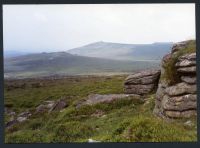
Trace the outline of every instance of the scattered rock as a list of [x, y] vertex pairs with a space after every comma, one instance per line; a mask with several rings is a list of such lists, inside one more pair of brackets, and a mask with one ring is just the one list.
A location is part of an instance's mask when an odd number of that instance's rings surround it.
[[66, 106], [67, 108], [67, 103], [63, 100], [65, 99], [58, 99], [60, 100], [56, 101], [54, 105], [53, 104], [49, 111], [50, 112], [55, 111], [59, 111], [65, 108]]
[[23, 112], [18, 115], [18, 117], [27, 117], [27, 118], [31, 116], [32, 114], [31, 113], [27, 111], [28, 112]]
[[[125, 99], [133, 99], [142, 100], [141, 96], [140, 95], [132, 94], [111, 94], [105, 95], [95, 94], [91, 94], [93, 95], [89, 95], [86, 100], [87, 101], [82, 102], [81, 105], [93, 105], [99, 103], [110, 103], [114, 101], [114, 100]], [[80, 104], [79, 105], [80, 107]]]
[[15, 119], [19, 122], [23, 122], [26, 121], [28, 117], [17, 117], [17, 119]]
[[12, 120], [6, 123], [5, 127], [8, 128], [12, 127], [12, 126], [17, 124], [18, 122], [19, 124], [19, 121], [15, 119], [13, 120]]
[[44, 113], [47, 109], [48, 108], [44, 105], [43, 104], [39, 105], [37, 108], [36, 106], [36, 112], [35, 110], [36, 115], [38, 113]]
[[94, 113], [90, 116], [95, 117], [100, 117], [104, 115], [104, 112], [100, 110], [96, 110], [95, 113]]
[[15, 116], [17, 114], [13, 111], [10, 112], [6, 114], [10, 116]]

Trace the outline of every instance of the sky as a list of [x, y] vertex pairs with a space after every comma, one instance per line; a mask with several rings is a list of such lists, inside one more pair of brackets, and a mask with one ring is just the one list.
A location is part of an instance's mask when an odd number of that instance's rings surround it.
[[34, 52], [48, 52], [63, 51], [99, 41], [119, 43], [140, 44], [145, 44], [157, 42], [177, 42], [189, 39], [195, 39], [195, 4], [77, 4], [72, 5], [68, 4], [62, 5], [56, 5], [3, 5], [3, 36], [4, 50], [8, 51], [10, 50]]

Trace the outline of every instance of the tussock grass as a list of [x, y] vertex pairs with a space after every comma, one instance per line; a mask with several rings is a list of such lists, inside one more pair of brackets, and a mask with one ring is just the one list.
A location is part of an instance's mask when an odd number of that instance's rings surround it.
[[[191, 120], [194, 126], [190, 127], [185, 127], [184, 124], [185, 120], [167, 122], [152, 115], [154, 104], [155, 94], [151, 94], [145, 97], [147, 101], [146, 102], [135, 100], [119, 100], [108, 104], [102, 103], [91, 106], [83, 106], [79, 108], [75, 107], [76, 102], [84, 98], [91, 93], [107, 94], [112, 93], [123, 93], [123, 82], [126, 76], [114, 76], [110, 78], [99, 77], [93, 78], [69, 79], [51, 81], [47, 81], [45, 86], [38, 88], [30, 88], [20, 89], [20, 88], [9, 91], [5, 90], [5, 101], [13, 104], [12, 109], [19, 113], [30, 108], [33, 109], [47, 98], [52, 99], [57, 99], [61, 96], [67, 96], [67, 100], [69, 101], [69, 107], [65, 108], [62, 112], [53, 112], [50, 114], [46, 113], [39, 115], [34, 115], [28, 120], [15, 126], [9, 130], [5, 130], [5, 143], [55, 143], [78, 142], [87, 142], [89, 138], [104, 142], [140, 142], [147, 141], [151, 142], [168, 141], [196, 141], [197, 139], [196, 119]], [[101, 115], [97, 116], [97, 115], [100, 111]], [[9, 117], [6, 117], [7, 122]]]

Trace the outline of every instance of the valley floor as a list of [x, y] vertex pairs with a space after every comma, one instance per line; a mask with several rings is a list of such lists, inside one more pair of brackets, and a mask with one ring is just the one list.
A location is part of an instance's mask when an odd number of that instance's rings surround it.
[[[152, 114], [154, 106], [155, 93], [145, 96], [145, 102], [133, 99], [113, 101], [112, 103], [101, 103], [90, 106], [88, 105], [77, 108], [77, 104], [85, 99], [89, 94], [123, 94], [123, 83], [126, 75], [117, 76], [102, 76], [70, 77], [55, 79], [36, 79], [14, 80], [5, 80], [4, 94], [5, 96], [5, 107], [17, 114], [26, 111], [34, 112], [35, 108], [45, 101], [50, 100], [57, 100], [62, 97], [67, 101], [68, 107], [60, 111], [56, 111], [49, 113], [33, 114], [29, 119], [10, 128], [5, 130], [5, 143], [55, 143], [78, 142], [88, 142], [88, 139], [91, 139], [103, 142], [152, 142], [197, 141], [197, 127], [196, 118], [175, 120], [163, 119], [156, 117]], [[7, 114], [5, 114], [5, 123], [9, 121], [12, 118]]]

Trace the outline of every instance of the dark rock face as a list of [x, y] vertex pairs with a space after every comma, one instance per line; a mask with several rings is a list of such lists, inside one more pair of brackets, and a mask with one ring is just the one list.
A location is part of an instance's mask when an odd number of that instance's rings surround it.
[[[197, 92], [196, 79], [196, 53], [192, 53], [190, 54], [186, 54], [182, 56], [179, 57], [174, 66], [175, 66], [180, 77], [181, 82], [177, 82], [177, 83], [170, 86], [164, 80], [160, 80], [156, 94], [154, 113], [155, 114], [162, 117], [175, 118], [188, 118], [197, 114], [197, 97], [196, 90]], [[170, 54], [171, 55], [175, 54], [182, 48], [186, 46], [187, 42], [180, 42], [182, 43], [175, 44], [172, 48], [172, 50]], [[166, 60], [170, 60], [167, 54], [163, 59], [162, 64], [169, 61]], [[163, 65], [162, 66], [161, 73], [161, 78], [165, 73], [165, 69]]]
[[158, 80], [160, 76], [160, 70], [146, 70], [135, 74], [128, 76], [125, 81], [124, 86], [125, 93], [130, 94], [135, 94], [142, 95], [147, 94], [151, 92], [156, 88], [158, 84]]

